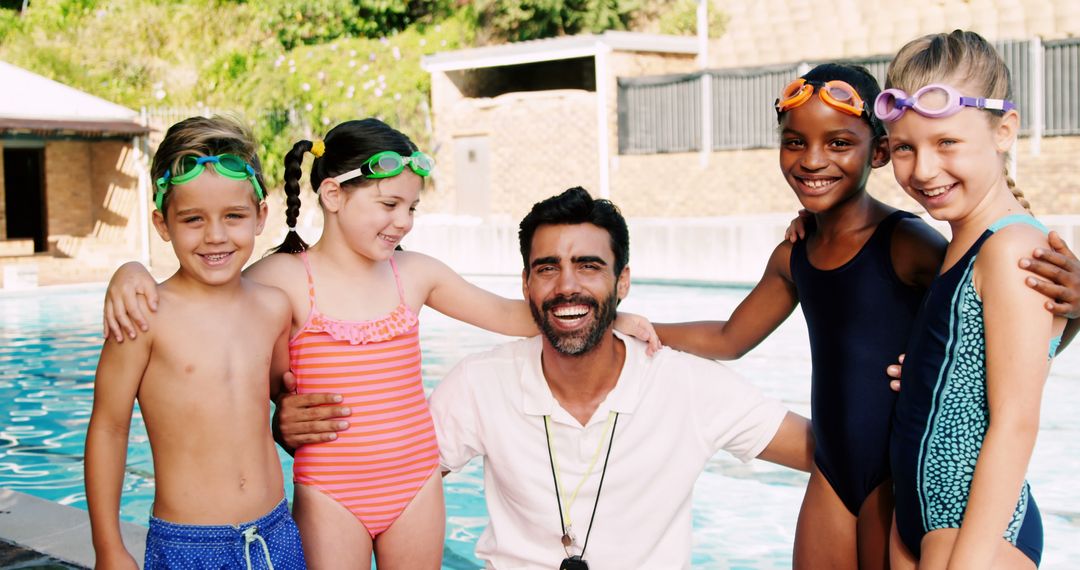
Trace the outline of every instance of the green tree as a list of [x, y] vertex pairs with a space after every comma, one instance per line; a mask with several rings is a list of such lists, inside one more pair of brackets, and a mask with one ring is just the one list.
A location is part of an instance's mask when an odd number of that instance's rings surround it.
[[483, 36], [479, 38], [482, 43], [496, 43], [502, 41], [520, 41], [590, 32], [594, 33], [612, 29], [623, 30], [628, 28], [643, 4], [643, 0], [477, 0], [471, 4], [472, 13]]

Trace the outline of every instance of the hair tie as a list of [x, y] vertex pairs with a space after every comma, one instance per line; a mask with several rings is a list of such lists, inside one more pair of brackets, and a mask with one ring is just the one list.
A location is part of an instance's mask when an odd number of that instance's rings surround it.
[[320, 139], [313, 142], [312, 147], [310, 151], [316, 158], [322, 157], [325, 152], [325, 145], [324, 141]]

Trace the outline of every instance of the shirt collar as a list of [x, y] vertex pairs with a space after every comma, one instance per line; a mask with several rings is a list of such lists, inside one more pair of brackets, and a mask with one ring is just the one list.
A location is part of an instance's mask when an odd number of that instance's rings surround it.
[[[645, 343], [614, 330], [616, 337], [623, 341], [626, 351], [624, 363], [615, 387], [611, 390], [598, 408], [594, 418], [604, 419], [609, 411], [625, 414], [633, 413], [639, 401], [642, 384], [643, 362], [647, 357], [645, 351]], [[543, 340], [541, 336], [530, 338], [520, 379], [523, 393], [522, 410], [525, 414], [539, 416], [550, 415], [554, 418], [570, 416], [558, 403], [551, 392], [542, 371], [541, 359]]]

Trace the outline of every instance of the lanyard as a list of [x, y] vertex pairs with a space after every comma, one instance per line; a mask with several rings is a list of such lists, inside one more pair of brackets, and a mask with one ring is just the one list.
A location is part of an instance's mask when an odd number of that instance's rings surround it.
[[[548, 450], [560, 513], [560, 523], [563, 531], [562, 542], [565, 549], [576, 543], [576, 538], [573, 533], [570, 513], [571, 507], [584, 483], [592, 473], [596, 462], [603, 448], [603, 440], [610, 439], [602, 470], [601, 476], [593, 509], [582, 550], [579, 556], [583, 556], [589, 537], [609, 459], [618, 417], [618, 412], [611, 411], [595, 452], [586, 471], [569, 497], [565, 497], [560, 480], [558, 464], [552, 443], [550, 423], [550, 415], [543, 416]], [[564, 500], [566, 504], [565, 512], [563, 508]], [[611, 433], [608, 438], [609, 429]]]

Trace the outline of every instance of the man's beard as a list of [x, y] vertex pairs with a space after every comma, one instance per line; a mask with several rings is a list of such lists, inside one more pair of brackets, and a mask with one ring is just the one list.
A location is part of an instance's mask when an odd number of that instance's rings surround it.
[[[601, 341], [616, 317], [618, 301], [617, 292], [613, 290], [601, 305], [594, 297], [581, 294], [557, 297], [544, 302], [540, 310], [533, 302], [529, 303], [534, 320], [550, 344], [560, 353], [569, 356], [577, 356], [587, 353]], [[594, 316], [592, 324], [584, 329], [573, 331], [561, 331], [552, 326], [551, 319], [555, 318], [551, 312], [553, 307], [561, 304], [578, 304], [590, 307]]]

